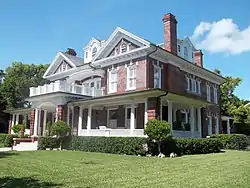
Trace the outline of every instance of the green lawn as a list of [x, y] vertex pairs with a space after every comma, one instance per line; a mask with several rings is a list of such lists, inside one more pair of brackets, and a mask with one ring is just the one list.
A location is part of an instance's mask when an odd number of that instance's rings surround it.
[[245, 151], [228, 151], [224, 153], [203, 155], [185, 156], [171, 159], [167, 158], [162, 159], [151, 157], [143, 157], [94, 153], [89, 153], [73, 151], [35, 151], [33, 152], [5, 153], [0, 153], [0, 187], [10, 188], [11, 187], [27, 188], [38, 187], [77, 187], [81, 188], [108, 187], [122, 188], [131, 187], [152, 187], [156, 188], [161, 187], [179, 187], [183, 188], [194, 187], [220, 187], [224, 187], [228, 188], [233, 187], [242, 188], [250, 186], [250, 152]]

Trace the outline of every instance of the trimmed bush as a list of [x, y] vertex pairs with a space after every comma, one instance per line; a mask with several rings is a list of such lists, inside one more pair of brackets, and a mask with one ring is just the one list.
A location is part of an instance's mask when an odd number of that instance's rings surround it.
[[[158, 155], [158, 147], [157, 142], [152, 141], [147, 138], [135, 137], [94, 137], [72, 136], [67, 136], [62, 138], [62, 148], [65, 149], [82, 151], [91, 152], [97, 152], [118, 154], [137, 155], [145, 155], [149, 153], [153, 155]], [[161, 149], [162, 153], [168, 156], [170, 153], [174, 152], [179, 155], [200, 154], [215, 153], [219, 152], [223, 148], [222, 143], [219, 139], [213, 138], [201, 138], [197, 139], [193, 138], [174, 138], [162, 142]], [[58, 148], [60, 144], [59, 138], [45, 137], [39, 138], [38, 149], [54, 148]]]
[[211, 135], [211, 138], [216, 138], [220, 139], [223, 145], [223, 149], [227, 149], [240, 150], [246, 149], [249, 143], [249, 139], [246, 135], [240, 134], [214, 134], [216, 135]]
[[5, 147], [12, 147], [13, 143], [13, 138], [17, 138], [19, 136], [16, 134], [0, 134], [0, 144], [1, 142], [4, 146]]
[[[184, 155], [199, 154], [218, 153], [223, 148], [222, 143], [219, 139], [207, 138], [174, 138], [174, 139], [163, 142], [161, 148], [162, 152], [166, 155], [168, 155], [173, 152], [178, 154], [179, 155]], [[153, 154], [153, 155], [157, 155], [157, 147], [156, 143], [150, 142], [149, 147], [149, 152]]]

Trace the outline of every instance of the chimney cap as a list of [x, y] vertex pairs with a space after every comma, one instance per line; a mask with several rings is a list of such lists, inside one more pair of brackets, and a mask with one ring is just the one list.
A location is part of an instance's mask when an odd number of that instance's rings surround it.
[[175, 22], [177, 25], [177, 21], [174, 15], [170, 13], [168, 13], [164, 15], [162, 19], [163, 22], [172, 21], [170, 22]]

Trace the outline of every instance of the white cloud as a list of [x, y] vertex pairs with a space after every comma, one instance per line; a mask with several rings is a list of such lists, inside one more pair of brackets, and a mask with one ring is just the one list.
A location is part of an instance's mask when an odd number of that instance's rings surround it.
[[239, 53], [250, 51], [250, 26], [242, 30], [240, 30], [238, 26], [234, 23], [232, 19], [223, 19], [217, 22], [201, 22], [195, 29], [191, 38], [192, 40], [195, 44], [198, 49], [202, 49], [215, 53], [220, 53], [218, 52], [233, 54], [231, 55], [237, 54], [241, 54]]

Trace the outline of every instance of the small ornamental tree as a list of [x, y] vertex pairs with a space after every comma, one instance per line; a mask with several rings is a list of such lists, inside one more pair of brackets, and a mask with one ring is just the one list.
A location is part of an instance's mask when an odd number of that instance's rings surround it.
[[25, 129], [25, 126], [22, 124], [17, 124], [13, 126], [12, 129], [15, 134], [19, 134], [20, 137], [23, 137]]
[[158, 151], [160, 155], [161, 153], [161, 144], [162, 142], [172, 138], [171, 129], [169, 123], [165, 121], [162, 121], [154, 119], [147, 122], [146, 127], [144, 130], [144, 134], [145, 134], [152, 140], [156, 141], [156, 142], [158, 146]]
[[[62, 121], [58, 120], [60, 121], [58, 121], [53, 124], [52, 123], [51, 130], [52, 135], [56, 135], [58, 139], [59, 138], [65, 136], [69, 133], [70, 129], [70, 127], [66, 122]], [[62, 145], [62, 140], [61, 138], [60, 145], [60, 150]]]

